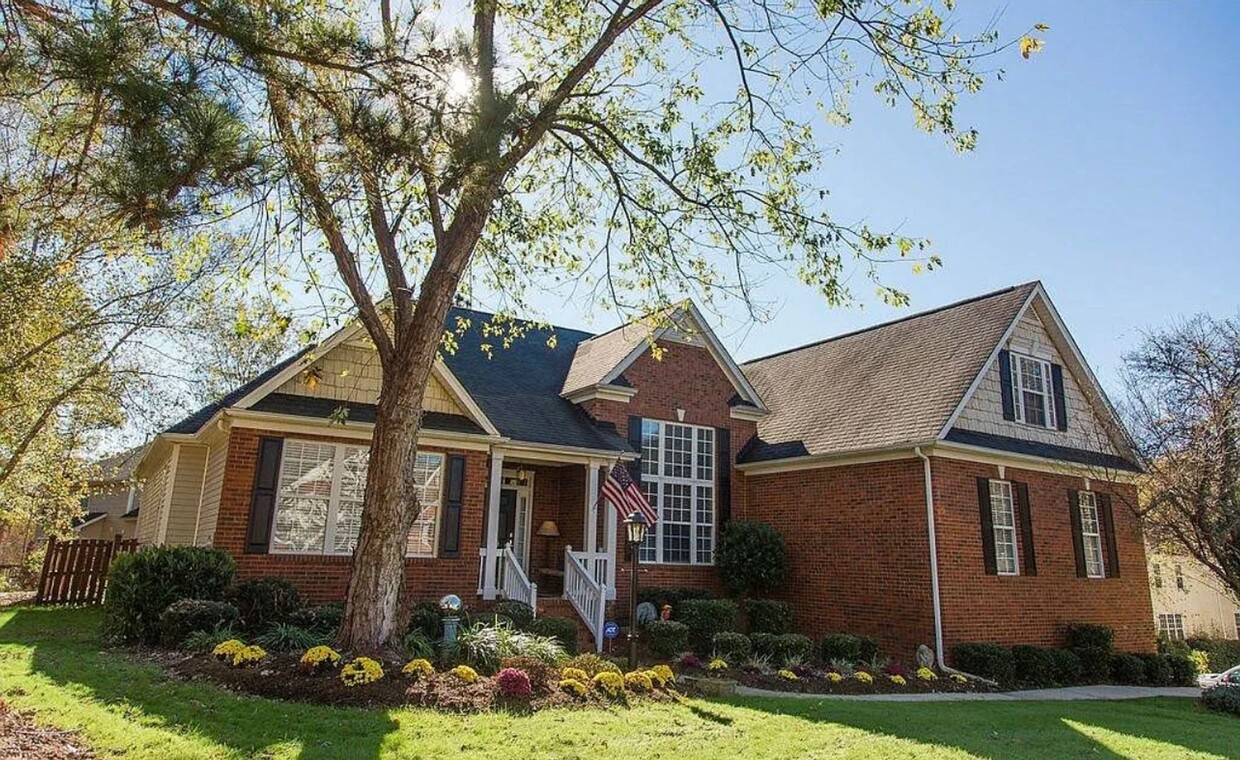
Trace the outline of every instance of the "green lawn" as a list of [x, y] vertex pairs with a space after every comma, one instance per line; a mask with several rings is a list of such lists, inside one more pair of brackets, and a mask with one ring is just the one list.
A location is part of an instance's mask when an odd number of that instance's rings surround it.
[[102, 648], [96, 638], [97, 614], [94, 610], [40, 610], [19, 608], [0, 611], [0, 696], [19, 707], [33, 709], [42, 723], [81, 730], [82, 737], [100, 756], [134, 758], [436, 758], [445, 756], [675, 758], [895, 758], [1195, 758], [1240, 757], [1240, 720], [1203, 712], [1189, 700], [1069, 703], [882, 703], [741, 699], [619, 709], [606, 712], [552, 711], [533, 715], [450, 716], [424, 710], [364, 710], [281, 703], [234, 695], [210, 686], [168, 680], [159, 670]]

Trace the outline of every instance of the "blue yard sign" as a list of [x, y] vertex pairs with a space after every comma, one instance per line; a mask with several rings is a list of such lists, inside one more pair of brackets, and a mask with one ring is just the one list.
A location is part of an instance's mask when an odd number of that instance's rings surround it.
[[603, 636], [607, 639], [615, 639], [619, 634], [620, 626], [614, 621], [606, 621], [603, 627]]

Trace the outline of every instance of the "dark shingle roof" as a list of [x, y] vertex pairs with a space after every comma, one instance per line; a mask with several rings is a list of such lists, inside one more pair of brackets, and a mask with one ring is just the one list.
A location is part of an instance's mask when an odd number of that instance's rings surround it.
[[[282, 393], [271, 393], [253, 404], [250, 408], [259, 411], [321, 419], [331, 418], [340, 410], [345, 410], [345, 419], [350, 422], [373, 423], [375, 418], [376, 405]], [[485, 434], [484, 430], [466, 416], [434, 412], [424, 412], [422, 425], [424, 429], [460, 433]]]
[[944, 438], [949, 441], [999, 451], [1009, 451], [1015, 454], [1025, 454], [1046, 459], [1054, 459], [1064, 462], [1072, 462], [1112, 470], [1121, 470], [1127, 472], [1141, 472], [1141, 467], [1123, 457], [1048, 443], [1044, 443], [988, 433], [953, 427]]
[[219, 411], [232, 406], [253, 391], [313, 350], [316, 346], [308, 346], [281, 361], [248, 382], [240, 386], [213, 403], [204, 406], [165, 430], [165, 433], [194, 434]]
[[758, 438], [744, 449], [741, 461], [752, 462], [808, 455], [825, 455], [910, 444], [935, 439], [1037, 284], [1030, 283], [990, 293], [912, 316], [748, 362], [741, 367], [772, 412], [758, 422]]

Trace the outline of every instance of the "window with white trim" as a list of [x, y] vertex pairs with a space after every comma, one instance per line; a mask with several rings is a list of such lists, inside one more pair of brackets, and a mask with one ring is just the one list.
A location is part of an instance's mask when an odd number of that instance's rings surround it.
[[1160, 590], [1163, 586], [1163, 583], [1161, 569], [1161, 564], [1155, 563], [1152, 567], [1152, 579], [1153, 587]]
[[1175, 581], [1175, 585], [1178, 590], [1182, 591], [1186, 591], [1186, 584], [1183, 572], [1183, 568], [1180, 564], [1176, 564], [1174, 568]]
[[[358, 538], [368, 467], [368, 447], [352, 445], [295, 440], [284, 440], [276, 507], [271, 543], [272, 553], [334, 554], [347, 555], [353, 552]], [[409, 536], [407, 553], [411, 556], [434, 556], [442, 495], [443, 454], [418, 453], [414, 474], [423, 508]]]
[[1031, 356], [1010, 352], [1012, 392], [1016, 420], [1026, 424], [1047, 428], [1056, 428], [1053, 399], [1051, 367], [1050, 362]]
[[1078, 494], [1081, 525], [1082, 542], [1087, 576], [1091, 578], [1102, 578], [1105, 574], [1099, 513], [1096, 496], [1093, 492], [1082, 491]]
[[639, 550], [640, 559], [645, 562], [684, 564], [712, 564], [715, 535], [714, 428], [645, 419], [642, 423], [642, 491], [658, 515], [658, 520]]
[[997, 571], [999, 575], [1018, 575], [1018, 564], [1017, 533], [1012, 485], [1009, 481], [990, 480], [990, 500]]
[[1167, 638], [1173, 640], [1184, 640], [1186, 636], [1184, 626], [1183, 615], [1178, 613], [1172, 614], [1160, 613], [1158, 616], [1158, 633]]

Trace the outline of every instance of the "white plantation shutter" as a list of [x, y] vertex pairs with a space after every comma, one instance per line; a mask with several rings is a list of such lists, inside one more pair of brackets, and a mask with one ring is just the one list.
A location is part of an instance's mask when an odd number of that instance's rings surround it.
[[335, 445], [300, 441], [286, 441], [281, 464], [280, 481], [271, 547], [273, 552], [321, 552], [325, 542], [327, 519], [332, 497], [334, 479]]
[[440, 454], [419, 453], [415, 464], [414, 479], [419, 491], [419, 499], [422, 509], [410, 532], [407, 545], [407, 554], [411, 556], [434, 556], [437, 539], [442, 502], [444, 463], [444, 456]]
[[354, 550], [359, 532], [362, 508], [368, 470], [368, 449], [360, 447], [340, 447], [344, 449], [342, 465], [340, 469], [340, 483], [338, 503], [336, 507], [332, 550], [337, 553], [350, 553]]

